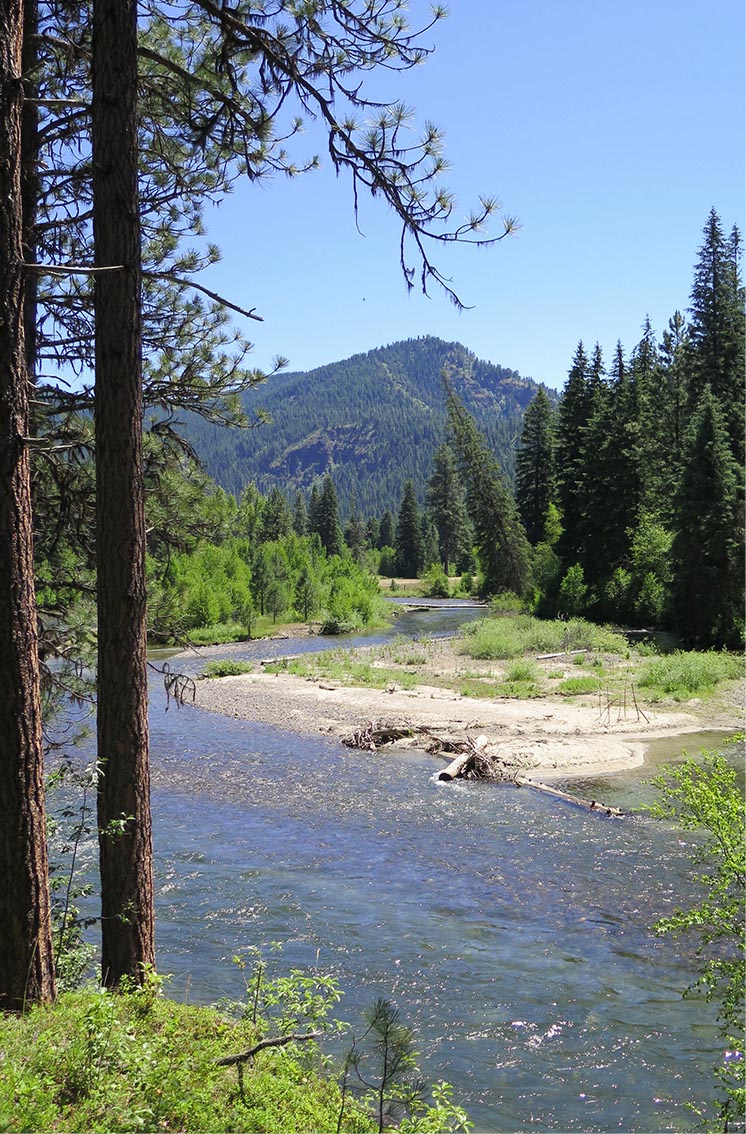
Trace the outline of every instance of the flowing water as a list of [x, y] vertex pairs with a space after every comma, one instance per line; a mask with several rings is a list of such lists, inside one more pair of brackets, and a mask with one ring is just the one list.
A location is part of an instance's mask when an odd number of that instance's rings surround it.
[[[686, 1102], [699, 1103], [712, 1092], [711, 1066], [720, 1057], [712, 1007], [680, 995], [696, 974], [693, 955], [679, 942], [654, 936], [652, 922], [690, 894], [688, 847], [679, 834], [642, 816], [611, 820], [522, 789], [478, 783], [440, 784], [433, 776], [443, 764], [422, 753], [391, 752], [370, 757], [324, 737], [304, 737], [171, 704], [154, 683], [151, 713], [159, 968], [173, 975], [170, 994], [202, 1001], [240, 994], [241, 982], [231, 957], [252, 946], [281, 941], [280, 968], [305, 967], [336, 975], [346, 993], [337, 1014], [353, 1022], [378, 993], [392, 999], [416, 1032], [425, 1075], [449, 1080], [480, 1131], [686, 1131], [697, 1126]], [[647, 794], [637, 772], [584, 783], [596, 797], [627, 809]], [[395, 631], [411, 634], [449, 631], [466, 611], [402, 616]], [[318, 639], [270, 644], [270, 652], [319, 648]], [[230, 651], [255, 656], [268, 646], [257, 643]]]

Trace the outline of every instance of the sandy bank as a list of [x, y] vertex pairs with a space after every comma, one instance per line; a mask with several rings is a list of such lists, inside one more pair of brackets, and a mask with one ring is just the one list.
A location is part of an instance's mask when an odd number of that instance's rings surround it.
[[602, 773], [641, 765], [648, 740], [699, 731], [703, 721], [688, 712], [665, 712], [645, 707], [645, 718], [632, 705], [601, 714], [598, 703], [578, 703], [559, 698], [527, 700], [490, 700], [462, 696], [439, 687], [421, 685], [411, 691], [397, 690], [389, 691], [339, 685], [325, 681], [313, 681], [290, 674], [273, 675], [256, 673], [197, 682], [196, 704], [203, 709], [241, 719], [251, 720], [306, 734], [319, 732], [341, 737], [365, 725], [424, 726], [439, 734], [460, 738], [484, 734], [527, 768], [546, 775]]

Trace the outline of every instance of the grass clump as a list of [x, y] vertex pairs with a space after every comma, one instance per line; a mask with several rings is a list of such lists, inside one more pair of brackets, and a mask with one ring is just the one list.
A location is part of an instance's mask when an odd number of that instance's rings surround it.
[[563, 695], [570, 696], [587, 694], [597, 692], [601, 686], [598, 679], [588, 675], [572, 677], [562, 680], [557, 687], [557, 692]]
[[628, 647], [623, 636], [603, 627], [578, 619], [568, 621], [539, 619], [529, 615], [520, 615], [495, 618], [482, 619], [464, 626], [461, 651], [476, 660], [503, 660], [521, 657], [526, 654], [558, 653], [581, 649], [626, 655]]
[[645, 662], [638, 678], [638, 685], [645, 690], [651, 699], [670, 698], [676, 701], [684, 701], [696, 696], [706, 696], [714, 691], [720, 683], [740, 677], [744, 670], [744, 663], [741, 657], [723, 652], [686, 652], [680, 651]]
[[217, 678], [229, 676], [235, 676], [248, 673], [253, 671], [253, 663], [247, 661], [224, 659], [208, 662], [203, 671], [203, 676], [210, 678]]

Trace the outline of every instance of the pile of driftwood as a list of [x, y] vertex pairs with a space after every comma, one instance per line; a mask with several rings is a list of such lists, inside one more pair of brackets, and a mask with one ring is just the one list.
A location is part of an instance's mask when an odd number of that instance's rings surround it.
[[437, 776], [438, 780], [448, 782], [458, 779], [478, 779], [501, 783], [510, 783], [518, 787], [529, 787], [569, 803], [616, 818], [623, 817], [620, 809], [575, 796], [537, 781], [525, 775], [526, 767], [505, 751], [503, 745], [491, 745], [485, 735], [455, 739], [436, 735], [432, 730], [424, 726], [400, 726], [385, 724], [380, 725], [373, 721], [344, 739], [344, 745], [369, 751], [404, 740], [414, 741], [416, 745], [435, 755], [450, 754], [454, 757]]

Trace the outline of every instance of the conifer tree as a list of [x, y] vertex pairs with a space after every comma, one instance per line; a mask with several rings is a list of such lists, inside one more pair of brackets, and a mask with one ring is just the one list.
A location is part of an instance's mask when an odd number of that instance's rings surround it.
[[302, 492], [298, 490], [295, 495], [293, 507], [292, 525], [294, 533], [301, 537], [307, 533], [308, 529], [308, 509], [305, 498]]
[[262, 542], [269, 542], [278, 540], [290, 532], [292, 525], [292, 514], [285, 495], [279, 487], [274, 486], [264, 500], [259, 537]]
[[318, 496], [318, 502], [309, 518], [310, 529], [318, 534], [323, 547], [329, 556], [342, 554], [344, 544], [339, 517], [337, 496], [332, 477], [328, 473], [324, 480], [321, 492]]
[[0, 737], [0, 1010], [20, 1010], [28, 1003], [52, 1000], [55, 993], [43, 775], [43, 749], [37, 616], [34, 580], [32, 495], [28, 444], [32, 374], [28, 361], [33, 354], [26, 332], [26, 283], [23, 268], [24, 202], [22, 125], [24, 97], [23, 64], [24, 5], [16, 0], [0, 0]]
[[718, 401], [726, 421], [732, 455], [741, 466], [744, 462], [744, 405], [743, 372], [745, 333], [744, 291], [740, 275], [741, 238], [737, 228], [726, 239], [718, 213], [712, 208], [704, 230], [704, 240], [695, 269], [690, 311], [690, 412], [693, 413], [706, 384]]
[[445, 377], [449, 433], [459, 469], [465, 485], [467, 508], [473, 525], [478, 558], [483, 577], [483, 589], [486, 594], [496, 594], [508, 590], [522, 596], [528, 588], [530, 572], [530, 548], [515, 505], [498, 464], [474, 422], [455, 393], [450, 380]]
[[428, 516], [434, 525], [437, 533], [439, 558], [444, 570], [448, 574], [450, 564], [456, 564], [470, 547], [470, 527], [463, 489], [452, 449], [445, 443], [438, 447], [433, 458], [433, 471], [427, 486], [426, 504]]
[[718, 399], [706, 385], [695, 410], [685, 445], [683, 474], [679, 493], [673, 553], [673, 612], [675, 628], [689, 645], [706, 648], [713, 645], [737, 647], [743, 640], [743, 508], [739, 490], [739, 471], [731, 453], [725, 417]]
[[385, 547], [394, 547], [395, 527], [393, 517], [391, 511], [387, 509], [383, 514], [380, 521], [378, 546], [379, 550]]
[[397, 520], [395, 536], [396, 566], [398, 573], [406, 577], [413, 578], [419, 575], [423, 566], [423, 529], [422, 518], [415, 494], [413, 482], [409, 479], [405, 484]]
[[589, 362], [581, 340], [575, 352], [558, 411], [556, 448], [557, 496], [562, 518], [563, 532], [559, 546], [559, 553], [563, 561], [569, 565], [578, 561], [582, 548], [580, 531], [584, 507], [583, 463], [584, 459], [585, 429], [590, 415], [591, 401], [588, 387], [589, 373]]
[[516, 459], [516, 501], [530, 543], [534, 545], [544, 540], [548, 509], [554, 498], [555, 490], [554, 423], [554, 411], [545, 390], [540, 388], [526, 411], [519, 449]]

